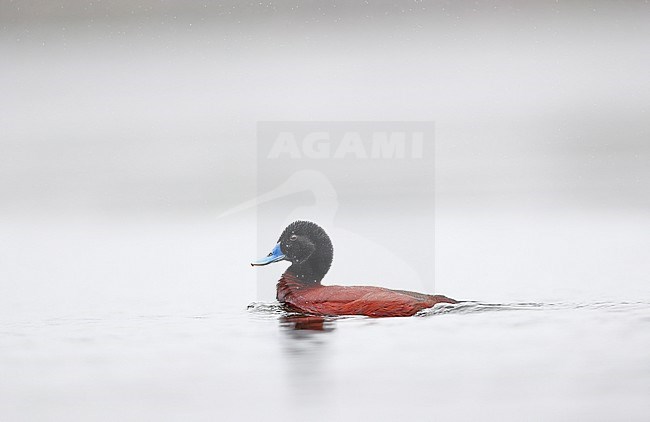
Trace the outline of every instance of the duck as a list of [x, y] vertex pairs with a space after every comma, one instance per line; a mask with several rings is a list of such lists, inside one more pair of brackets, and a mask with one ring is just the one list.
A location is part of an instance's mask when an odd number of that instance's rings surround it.
[[288, 260], [291, 264], [281, 276], [277, 284], [276, 299], [289, 311], [310, 315], [329, 316], [361, 315], [371, 317], [407, 317], [440, 303], [455, 304], [459, 302], [443, 295], [433, 295], [403, 290], [397, 290], [372, 286], [353, 286], [323, 285], [321, 282], [329, 270], [333, 260], [333, 245], [325, 230], [314, 222], [298, 220], [291, 223], [285, 228], [271, 252], [265, 257], [252, 262], [251, 266], [261, 266]]

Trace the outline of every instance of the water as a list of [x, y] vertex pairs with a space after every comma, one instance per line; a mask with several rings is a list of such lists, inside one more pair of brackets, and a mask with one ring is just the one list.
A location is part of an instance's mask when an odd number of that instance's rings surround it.
[[550, 420], [611, 420], [623, 417], [627, 420], [644, 420], [647, 415], [649, 386], [650, 306], [646, 303], [598, 303], [590, 304], [522, 304], [496, 305], [464, 304], [434, 308], [426, 316], [395, 319], [373, 319], [355, 317], [302, 320], [268, 304], [198, 315], [109, 315], [99, 318], [58, 318], [2, 324], [0, 360], [3, 420], [136, 420], [142, 418], [215, 420], [251, 419], [278, 420], [301, 417], [317, 420], [368, 418], [391, 421], [399, 417], [432, 418], [520, 420], [527, 417]]
[[[569, 290], [554, 290], [549, 297], [564, 291], [567, 301], [536, 300], [541, 296], [535, 284], [519, 280], [492, 281], [491, 294], [507, 300], [500, 303], [488, 301], [437, 306], [411, 318], [373, 319], [363, 317], [305, 318], [287, 313], [271, 300], [256, 301], [255, 272], [246, 262], [255, 250], [254, 224], [216, 222], [200, 218], [181, 224], [178, 220], [79, 222], [22, 220], [16, 216], [11, 227], [3, 225], [3, 292], [0, 311], [0, 419], [5, 420], [227, 420], [244, 419], [377, 420], [451, 418], [458, 420], [494, 419], [507, 420], [645, 420], [650, 409], [647, 398], [650, 393], [650, 303], [627, 283], [610, 284], [615, 296], [628, 296], [629, 300], [576, 300], [575, 286], [589, 287], [585, 280], [565, 281]], [[481, 299], [481, 290], [460, 282], [463, 297]], [[533, 301], [519, 302], [508, 300], [526, 291]], [[443, 279], [436, 284], [440, 294], [453, 290]], [[597, 288], [607, 283], [593, 279], [595, 295], [606, 295]], [[269, 277], [276, 277], [282, 268], [269, 266]], [[441, 236], [438, 251], [451, 247]], [[458, 256], [455, 261], [439, 264], [460, 265], [465, 258]], [[450, 222], [440, 221], [440, 234]], [[589, 259], [578, 253], [573, 259]]]

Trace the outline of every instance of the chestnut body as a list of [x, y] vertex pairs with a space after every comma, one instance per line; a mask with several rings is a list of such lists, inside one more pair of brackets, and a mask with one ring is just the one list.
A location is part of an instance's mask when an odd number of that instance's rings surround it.
[[318, 283], [306, 283], [286, 271], [277, 284], [277, 300], [292, 310], [310, 314], [330, 316], [351, 315], [364, 315], [374, 317], [392, 317], [411, 316], [424, 309], [429, 308], [438, 303], [457, 303], [457, 301], [442, 295], [430, 295], [407, 291], [401, 291], [378, 287], [368, 286], [325, 286]]

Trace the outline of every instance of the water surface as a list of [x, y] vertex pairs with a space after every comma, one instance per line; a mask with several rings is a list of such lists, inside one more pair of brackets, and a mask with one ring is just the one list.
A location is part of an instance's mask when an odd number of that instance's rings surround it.
[[286, 313], [275, 303], [253, 303], [247, 309], [234, 307], [204, 314], [145, 314], [119, 313], [90, 318], [70, 317], [0, 323], [1, 414], [5, 420], [116, 420], [136, 420], [144, 417], [165, 420], [188, 418], [208, 420], [308, 418], [314, 420], [369, 418], [388, 421], [405, 416], [429, 421], [432, 416], [461, 420], [490, 419], [517, 420], [533, 416], [541, 420], [614, 420], [624, 415], [626, 420], [643, 420], [649, 409], [647, 398], [650, 391], [650, 305], [646, 303], [608, 303], [502, 304], [466, 304], [437, 306], [413, 318], [372, 319], [363, 317], [319, 318]]

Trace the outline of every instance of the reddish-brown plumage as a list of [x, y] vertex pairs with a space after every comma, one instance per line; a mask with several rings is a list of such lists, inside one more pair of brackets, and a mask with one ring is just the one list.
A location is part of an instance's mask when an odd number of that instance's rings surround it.
[[411, 316], [423, 309], [429, 308], [438, 303], [457, 303], [457, 301], [441, 295], [429, 295], [407, 291], [393, 290], [379, 287], [365, 286], [324, 286], [317, 282], [304, 282], [289, 272], [285, 272], [277, 285], [277, 299], [291, 309], [301, 312], [318, 315], [336, 316], [343, 315], [364, 315], [374, 317], [388, 317]]

